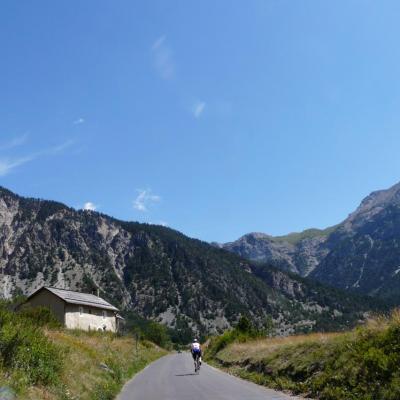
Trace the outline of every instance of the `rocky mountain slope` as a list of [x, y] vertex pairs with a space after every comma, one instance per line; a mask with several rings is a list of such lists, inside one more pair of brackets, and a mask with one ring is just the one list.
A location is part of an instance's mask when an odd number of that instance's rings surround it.
[[90, 292], [100, 291], [101, 295], [127, 311], [134, 311], [140, 315], [160, 321], [173, 328], [209, 332], [214, 332], [228, 327], [237, 320], [241, 313], [245, 313], [260, 325], [272, 317], [279, 332], [307, 331], [314, 328], [323, 329], [340, 328], [356, 321], [364, 310], [371, 309], [364, 299], [357, 299], [341, 292], [334, 291], [272, 268], [254, 265], [238, 256], [195, 239], [191, 239], [176, 231], [160, 226], [118, 221], [105, 215], [90, 211], [77, 211], [55, 202], [22, 198], [5, 189], [0, 189], [0, 294], [7, 298], [19, 293], [29, 294], [42, 285], [48, 285]]
[[217, 246], [239, 255], [244, 258], [255, 261], [270, 263], [283, 270], [287, 270], [301, 275], [306, 276], [314, 269], [319, 262], [328, 252], [326, 245], [327, 234], [323, 230], [311, 229], [300, 234], [291, 234], [285, 237], [275, 237], [261, 233], [250, 233], [243, 236], [236, 241]]
[[308, 230], [298, 234], [292, 234], [285, 237], [273, 237], [262, 234], [248, 234], [234, 242], [220, 246], [248, 259], [269, 262], [282, 269], [292, 271], [304, 276], [310, 276], [320, 281], [340, 288], [355, 290], [365, 294], [376, 295], [400, 304], [400, 182], [389, 189], [374, 192], [364, 199], [354, 213], [350, 214], [348, 218], [337, 226], [324, 230]]
[[374, 192], [364, 199], [356, 211], [349, 216], [330, 236], [328, 241], [329, 253], [320, 262], [317, 268], [310, 275], [319, 280], [342, 288], [353, 289], [392, 300], [400, 305], [400, 183], [387, 190]]

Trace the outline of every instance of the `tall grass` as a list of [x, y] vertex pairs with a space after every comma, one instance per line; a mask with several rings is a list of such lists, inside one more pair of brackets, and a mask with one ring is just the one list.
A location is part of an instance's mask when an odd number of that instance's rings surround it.
[[296, 393], [323, 400], [400, 400], [400, 312], [395, 310], [389, 318], [379, 317], [370, 320], [367, 324], [347, 333], [337, 334], [316, 334], [272, 339], [254, 340], [243, 343], [233, 342], [218, 352], [214, 358], [234, 373], [262, 384], [279, 389], [287, 389]]
[[[102, 334], [97, 332], [59, 331], [49, 331], [48, 336], [55, 343], [68, 350], [65, 357], [65, 367], [61, 375], [61, 381], [68, 392], [68, 397], [57, 396], [53, 399], [106, 400], [114, 399], [124, 383], [136, 373], [148, 364], [166, 353], [166, 351], [149, 342], [138, 342], [136, 352], [136, 341], [131, 337], [125, 336], [121, 337], [111, 334]], [[38, 396], [31, 396], [31, 400], [42, 399]]]

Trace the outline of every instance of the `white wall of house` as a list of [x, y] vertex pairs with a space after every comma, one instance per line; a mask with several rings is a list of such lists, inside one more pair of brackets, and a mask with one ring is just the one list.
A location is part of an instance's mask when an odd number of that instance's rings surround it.
[[66, 304], [65, 311], [65, 324], [66, 328], [70, 329], [93, 330], [102, 330], [114, 332], [117, 331], [115, 312], [108, 310], [103, 310], [98, 308], [87, 306], [83, 306], [71, 304]]

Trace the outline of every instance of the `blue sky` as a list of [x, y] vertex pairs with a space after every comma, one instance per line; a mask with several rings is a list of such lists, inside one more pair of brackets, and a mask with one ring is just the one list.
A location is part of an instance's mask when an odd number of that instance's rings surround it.
[[22, 195], [58, 200], [76, 208], [89, 207], [122, 219], [166, 224], [191, 236], [210, 241], [230, 241], [250, 231], [261, 231], [277, 235], [312, 227], [324, 227], [341, 222], [371, 190], [388, 187], [400, 180], [400, 47], [399, 2], [395, 1], [227, 1], [53, 1], [3, 0], [0, 7], [0, 184]]

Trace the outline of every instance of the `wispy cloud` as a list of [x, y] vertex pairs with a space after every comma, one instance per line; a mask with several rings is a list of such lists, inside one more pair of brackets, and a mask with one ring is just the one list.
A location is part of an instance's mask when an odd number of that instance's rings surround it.
[[71, 147], [75, 144], [75, 141], [73, 140], [69, 140], [53, 147], [47, 149], [41, 152], [37, 153], [39, 155], [47, 155], [45, 154], [54, 155], [60, 153], [67, 149]]
[[154, 41], [151, 47], [154, 59], [154, 66], [157, 72], [162, 79], [168, 80], [173, 78], [175, 74], [175, 65], [171, 48], [168, 46], [166, 36], [162, 35]]
[[[0, 156], [0, 176], [5, 176], [12, 172], [16, 168], [34, 160], [46, 156], [54, 156], [60, 154], [65, 150], [73, 145], [76, 142], [69, 140], [53, 147], [32, 153], [22, 157], [4, 156], [5, 157]], [[11, 141], [8, 145], [8, 147], [0, 147], [0, 150], [8, 150], [12, 148], [20, 145], [24, 143], [21, 138], [20, 141], [14, 140], [14, 145], [10, 147]]]
[[26, 133], [22, 135], [21, 136], [15, 137], [10, 140], [9, 141], [4, 143], [0, 143], [0, 150], [8, 150], [16, 147], [21, 146], [26, 143], [28, 136], [28, 134]]
[[206, 106], [206, 103], [202, 101], [198, 101], [193, 105], [192, 110], [193, 116], [196, 118], [200, 118]]
[[162, 199], [161, 198], [160, 196], [152, 193], [151, 189], [137, 189], [138, 194], [136, 198], [133, 202], [133, 207], [137, 210], [143, 212], [147, 212], [149, 207], [153, 204], [158, 202]]
[[83, 210], [94, 211], [99, 207], [92, 202], [86, 202], [83, 207]]
[[[18, 157], [9, 157], [11, 156], [0, 157], [0, 176], [4, 176], [8, 174], [13, 170], [18, 167], [30, 161], [34, 158], [34, 155], [28, 155], [30, 156]], [[28, 137], [28, 133], [24, 134], [13, 138], [8, 141], [9, 142], [4, 142], [0, 144], [0, 151], [10, 150], [23, 145], [26, 143]]]
[[16, 168], [24, 164], [33, 160], [33, 158], [29, 156], [26, 157], [13, 159], [7, 158], [0, 158], [0, 176], [6, 176]]
[[165, 42], [166, 38], [166, 35], [163, 35], [161, 36], [155, 40], [152, 46], [152, 50], [155, 51], [162, 47]]
[[75, 125], [83, 124], [85, 121], [85, 119], [81, 117], [79, 118], [74, 121], [73, 122], [74, 126]]

